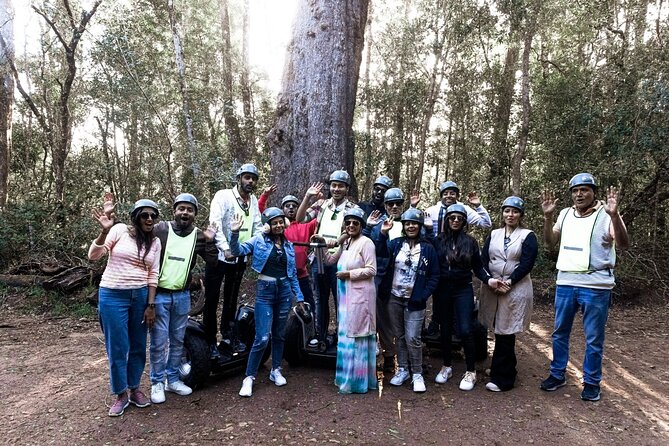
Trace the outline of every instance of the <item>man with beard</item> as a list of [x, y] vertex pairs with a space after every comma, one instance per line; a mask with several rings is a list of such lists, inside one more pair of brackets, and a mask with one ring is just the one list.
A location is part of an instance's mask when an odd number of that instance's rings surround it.
[[218, 250], [218, 262], [213, 266], [207, 266], [205, 274], [205, 301], [203, 319], [212, 359], [217, 360], [221, 357], [216, 344], [216, 317], [221, 285], [224, 280], [223, 305], [220, 322], [220, 330], [222, 337], [222, 342], [231, 343], [236, 351], [244, 351], [246, 346], [238, 340], [234, 329], [239, 289], [246, 266], [246, 256], [236, 257], [232, 255], [228, 241], [231, 235], [230, 225], [236, 214], [243, 215], [243, 224], [239, 231], [239, 242], [243, 243], [262, 230], [261, 217], [257, 199], [253, 193], [256, 189], [259, 176], [257, 167], [252, 164], [243, 164], [237, 171], [237, 185], [230, 189], [220, 190], [215, 194], [210, 206], [209, 221], [217, 226], [216, 243]]
[[372, 195], [370, 201], [358, 203], [358, 205], [365, 213], [365, 219], [367, 219], [373, 211], [377, 211], [382, 215], [387, 215], [384, 203], [384, 195], [388, 189], [392, 187], [392, 180], [388, 177], [384, 175], [380, 175], [375, 181], [373, 185]]
[[[446, 209], [451, 205], [456, 203], [461, 204], [458, 200], [460, 196], [460, 190], [457, 184], [452, 181], [446, 181], [440, 185], [439, 191], [440, 193], [440, 202], [425, 210], [426, 218], [426, 227], [431, 223], [435, 238], [442, 230], [443, 225]], [[480, 199], [475, 192], [468, 193], [468, 200], [469, 206], [465, 206], [467, 213], [467, 224], [470, 226], [478, 226], [486, 229], [492, 226], [491, 220], [487, 211], [482, 205]]]
[[198, 209], [197, 199], [189, 193], [182, 193], [175, 198], [173, 205], [174, 219], [169, 222], [163, 221], [154, 226], [153, 232], [160, 241], [162, 247], [157, 291], [155, 301], [155, 323], [151, 329], [150, 356], [151, 402], [160, 403], [165, 401], [165, 390], [181, 395], [189, 395], [193, 390], [182, 382], [179, 375], [179, 368], [181, 364], [183, 344], [191, 302], [189, 288], [191, 272], [196, 262], [196, 256], [200, 255], [209, 265], [215, 265], [217, 260], [217, 250], [214, 242], [216, 227], [210, 226], [205, 232], [193, 225]]
[[[356, 206], [347, 197], [351, 179], [349, 173], [343, 170], [336, 170], [329, 176], [329, 187], [331, 198], [327, 199], [321, 198], [310, 206], [312, 199], [321, 195], [322, 183], [314, 183], [307, 191], [304, 198], [297, 211], [296, 221], [306, 223], [317, 219], [316, 233], [324, 238], [329, 247], [332, 254], [336, 251], [337, 242], [341, 234], [345, 211]], [[314, 277], [314, 291], [318, 299], [317, 317], [319, 338], [324, 341], [327, 335], [330, 317], [329, 306], [329, 295], [333, 295], [335, 306], [335, 316], [337, 307], [337, 265], [324, 265], [324, 274], [319, 274], [315, 261], [312, 265], [312, 273]], [[317, 345], [317, 340], [313, 340], [312, 346]]]
[[544, 216], [544, 243], [549, 250], [559, 243], [559, 252], [556, 266], [558, 270], [555, 297], [555, 316], [552, 344], [553, 357], [550, 366], [550, 375], [541, 383], [540, 388], [545, 391], [554, 391], [566, 384], [566, 370], [569, 359], [569, 339], [576, 313], [580, 311], [583, 316], [583, 329], [586, 346], [583, 363], [583, 388], [581, 399], [587, 401], [596, 401], [600, 399], [600, 386], [606, 322], [611, 298], [611, 291], [615, 284], [613, 270], [616, 258], [615, 248], [628, 249], [630, 242], [626, 227], [618, 211], [618, 191], [613, 187], [608, 188], [606, 202], [596, 200], [597, 183], [590, 173], [580, 173], [571, 178], [569, 185], [573, 206], [561, 210], [554, 225], [553, 217], [557, 201], [551, 192], [545, 191], [542, 195], [542, 208]]

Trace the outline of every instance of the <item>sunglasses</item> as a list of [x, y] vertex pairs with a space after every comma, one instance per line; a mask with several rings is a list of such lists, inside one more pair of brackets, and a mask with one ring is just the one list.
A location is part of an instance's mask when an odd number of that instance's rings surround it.
[[284, 205], [284, 207], [290, 209], [294, 209], [298, 208], [298, 205], [294, 203], [288, 203]]
[[463, 221], [465, 220], [463, 216], [457, 215], [452, 215], [448, 217], [448, 220], [453, 222], [458, 221]]
[[346, 226], [353, 226], [355, 227], [360, 226], [360, 222], [356, 220], [347, 220], [349, 221], [345, 221], [344, 224]]
[[403, 201], [389, 201], [391, 202], [386, 202], [386, 205], [389, 207], [400, 207], [403, 205]]
[[143, 212], [139, 214], [139, 217], [145, 220], [149, 218], [153, 219], [151, 220], [155, 220], [158, 218], [158, 214], [155, 213]]
[[375, 186], [373, 189], [374, 192], [384, 192], [388, 189], [382, 186]]

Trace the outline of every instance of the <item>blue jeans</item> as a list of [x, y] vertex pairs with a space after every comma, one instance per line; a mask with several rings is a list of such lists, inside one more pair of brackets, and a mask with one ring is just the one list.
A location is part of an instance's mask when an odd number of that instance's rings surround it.
[[398, 366], [407, 370], [410, 368], [412, 373], [422, 374], [422, 346], [421, 333], [424, 322], [426, 310], [409, 310], [408, 305], [408, 299], [404, 298], [399, 298], [391, 295], [389, 300], [386, 304], [393, 333], [396, 341], [396, 345]]
[[134, 389], [139, 387], [146, 360], [146, 350], [147, 328], [143, 321], [144, 313], [147, 306], [148, 286], [137, 289], [111, 289], [100, 286], [98, 309], [105, 340], [105, 345], [109, 363], [111, 391], [115, 394], [121, 394], [129, 388]]
[[443, 357], [443, 365], [452, 366], [452, 332], [455, 321], [456, 333], [461, 341], [464, 353], [467, 371], [475, 371], [475, 347], [473, 331], [474, 325], [474, 296], [472, 284], [454, 284], [441, 280], [435, 293], [434, 310], [439, 319], [442, 351]]
[[292, 292], [289, 280], [284, 278], [273, 281], [258, 280], [255, 305], [255, 339], [247, 362], [246, 376], [256, 376], [264, 352], [269, 342], [270, 334], [272, 345], [272, 369], [280, 368], [282, 359], [284, 347], [284, 334], [288, 313], [291, 307]]
[[602, 373], [602, 361], [605, 336], [605, 326], [607, 321], [611, 295], [611, 290], [604, 290], [570, 286], [558, 285], [556, 289], [555, 300], [555, 324], [552, 336], [553, 352], [553, 358], [550, 368], [550, 374], [559, 379], [564, 379], [569, 356], [569, 339], [576, 313], [580, 310], [583, 315], [583, 326], [586, 345], [583, 367], [583, 379], [586, 384], [599, 385]]
[[180, 380], [179, 371], [183, 348], [183, 342], [188, 320], [188, 314], [190, 310], [190, 294], [189, 290], [169, 292], [157, 292], [155, 300], [155, 310], [156, 318], [155, 323], [151, 331], [150, 352], [151, 371], [150, 376], [152, 384], [164, 382], [166, 377], [170, 384]]
[[329, 296], [332, 295], [335, 303], [335, 319], [337, 312], [338, 305], [337, 290], [337, 279], [336, 275], [337, 269], [337, 265], [323, 265], [324, 273], [320, 275], [317, 270], [317, 265], [315, 261], [312, 265], [312, 275], [314, 279], [314, 294], [316, 298], [317, 309], [317, 332], [319, 335], [319, 339], [324, 340], [328, 333], [329, 322], [330, 318], [329, 303]]

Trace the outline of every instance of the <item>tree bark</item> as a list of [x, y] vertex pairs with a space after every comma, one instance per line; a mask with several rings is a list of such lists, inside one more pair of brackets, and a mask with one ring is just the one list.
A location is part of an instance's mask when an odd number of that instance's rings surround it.
[[8, 183], [12, 144], [12, 119], [14, 99], [14, 79], [11, 67], [15, 58], [14, 47], [14, 39], [13, 22], [14, 12], [11, 0], [0, 0], [0, 33], [4, 42], [0, 51], [0, 169], [0, 209], [5, 207], [8, 197]]
[[310, 182], [323, 180], [334, 169], [346, 169], [352, 176], [353, 182], [350, 193], [356, 197], [357, 191], [354, 174], [354, 142], [352, 126], [369, 0], [344, 0], [333, 2], [322, 0], [300, 0], [292, 40], [289, 46], [282, 87], [278, 100], [275, 125], [266, 136], [271, 149], [272, 181], [277, 182], [280, 192], [302, 194]]
[[222, 57], [223, 96], [224, 102], [224, 106], [223, 113], [228, 144], [235, 160], [239, 163], [249, 162], [249, 154], [246, 147], [242, 142], [238, 119], [235, 114], [233, 87], [232, 56], [232, 49], [230, 37], [230, 24], [227, 0], [220, 0], [220, 18], [223, 41], [221, 49]]
[[517, 196], [521, 196], [521, 167], [527, 148], [530, 124], [530, 116], [531, 110], [530, 97], [530, 78], [529, 74], [530, 56], [531, 48], [534, 35], [534, 29], [529, 29], [526, 33], [524, 40], [524, 47], [522, 59], [521, 99], [522, 111], [521, 121], [517, 149], [512, 158], [511, 175], [511, 189], [513, 194]]
[[246, 148], [246, 153], [252, 160], [255, 150], [255, 142], [256, 138], [255, 125], [255, 119], [253, 107], [253, 94], [249, 75], [250, 71], [249, 52], [249, 17], [250, 9], [249, 0], [244, 0], [244, 8], [242, 30], [242, 63], [240, 81], [243, 112], [244, 117], [243, 126], [243, 142]]
[[167, 6], [171, 29], [175, 54], [175, 60], [179, 82], [180, 91], [182, 102], [182, 112], [184, 119], [186, 134], [186, 143], [191, 160], [191, 169], [194, 179], [197, 180], [200, 176], [200, 170], [199, 158], [197, 154], [197, 145], [194, 137], [192, 117], [190, 111], [190, 104], [185, 73], [185, 65], [183, 49], [176, 19], [173, 0], [167, 0]]

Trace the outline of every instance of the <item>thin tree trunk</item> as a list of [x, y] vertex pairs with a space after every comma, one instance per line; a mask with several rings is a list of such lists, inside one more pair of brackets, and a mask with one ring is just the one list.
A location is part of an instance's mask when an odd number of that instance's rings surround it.
[[[302, 194], [310, 182], [324, 180], [332, 170], [343, 168], [354, 174], [354, 141], [352, 127], [358, 79], [364, 41], [364, 33], [368, 10], [369, 0], [344, 0], [333, 2], [322, 0], [300, 0], [294, 31], [284, 72], [282, 89], [278, 99], [276, 123], [267, 136], [271, 150], [272, 178], [282, 192]], [[351, 195], [356, 196], [355, 176], [353, 180]]]
[[200, 166], [196, 142], [194, 137], [192, 117], [190, 111], [190, 105], [185, 72], [185, 64], [182, 45], [177, 23], [173, 0], [167, 0], [167, 6], [172, 34], [175, 56], [175, 60], [179, 82], [180, 91], [182, 102], [182, 112], [184, 119], [186, 134], [186, 144], [191, 160], [191, 171], [196, 181], [200, 176]]
[[11, 68], [15, 57], [14, 48], [14, 39], [13, 22], [14, 12], [11, 0], [0, 0], [0, 33], [5, 44], [0, 48], [0, 78], [1, 82], [0, 89], [0, 209], [5, 207], [8, 197], [9, 164], [11, 159], [12, 139], [12, 119], [14, 99], [14, 77]]
[[522, 59], [521, 99], [522, 109], [522, 114], [517, 149], [512, 158], [511, 181], [511, 189], [513, 194], [517, 196], [521, 196], [521, 167], [527, 148], [530, 123], [531, 104], [530, 103], [530, 78], [529, 74], [530, 56], [531, 48], [534, 35], [534, 29], [530, 29], [526, 33], [524, 41], [524, 47]]
[[220, 18], [223, 41], [221, 50], [222, 56], [222, 66], [224, 108], [223, 114], [230, 152], [238, 163], [243, 163], [248, 161], [251, 154], [247, 153], [246, 147], [242, 142], [238, 119], [235, 114], [234, 105], [232, 64], [232, 50], [230, 36], [230, 25], [227, 0], [220, 0]]
[[244, 7], [242, 29], [242, 62], [240, 82], [244, 120], [243, 125], [243, 142], [246, 148], [245, 151], [250, 160], [254, 159], [255, 142], [256, 138], [255, 129], [255, 119], [253, 107], [253, 93], [249, 77], [250, 69], [249, 40], [250, 36], [249, 33], [250, 9], [249, 0], [244, 0]]

